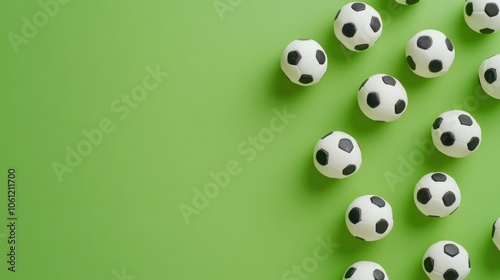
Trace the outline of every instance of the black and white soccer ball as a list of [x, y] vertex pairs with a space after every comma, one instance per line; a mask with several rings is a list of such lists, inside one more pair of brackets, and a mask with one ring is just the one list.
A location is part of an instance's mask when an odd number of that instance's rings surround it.
[[500, 29], [500, 0], [466, 0], [464, 7], [464, 17], [467, 24], [470, 28], [476, 32], [483, 34], [489, 34], [494, 33]]
[[285, 49], [282, 55], [281, 62], [281, 68], [288, 78], [294, 83], [303, 86], [309, 86], [318, 83], [324, 75], [327, 69], [328, 61], [326, 53], [319, 43], [311, 39], [299, 39], [291, 42]]
[[342, 7], [337, 14], [334, 21], [334, 32], [339, 41], [348, 49], [354, 51], [359, 52], [367, 50], [375, 44], [381, 36], [383, 27], [380, 15], [377, 11], [366, 3], [358, 2], [351, 2]]
[[348, 177], [354, 174], [360, 168], [362, 161], [361, 150], [356, 140], [351, 136], [346, 133], [339, 131], [333, 131], [322, 138], [318, 141], [315, 147], [314, 152], [313, 162], [318, 171], [327, 177], [340, 179]]
[[390, 280], [386, 272], [383, 267], [379, 264], [374, 262], [368, 261], [360, 261], [353, 264], [348, 268], [344, 274], [343, 280]]
[[455, 49], [453, 44], [447, 36], [438, 30], [426, 30], [420, 31], [409, 40], [406, 47], [406, 57], [409, 68], [416, 74], [422, 77], [431, 78], [440, 76], [446, 73], [453, 63], [455, 55]]
[[500, 99], [500, 54], [497, 54], [483, 61], [479, 68], [479, 81], [481, 86], [486, 93], [492, 97], [496, 99]]
[[366, 241], [376, 241], [388, 235], [391, 231], [394, 225], [392, 208], [388, 202], [379, 196], [371, 195], [366, 195], [357, 198], [348, 206], [345, 219], [348, 230], [353, 236]]
[[439, 172], [430, 173], [423, 176], [416, 185], [414, 191], [414, 200], [417, 207], [424, 215], [432, 217], [443, 217], [451, 215], [459, 206], [461, 202], [461, 193], [457, 183], [450, 175]]
[[408, 103], [407, 93], [405, 89], [397, 79], [389, 75], [383, 74], [376, 74], [364, 81], [358, 92], [358, 103], [361, 110], [367, 117], [373, 120], [387, 122], [394, 121], [400, 118], [405, 111]]
[[469, 255], [465, 248], [458, 244], [452, 241], [440, 241], [430, 246], [424, 255], [423, 262], [423, 268], [430, 280], [462, 280], [466, 278], [470, 272], [471, 268]]
[[405, 5], [413, 5], [421, 1], [419, 0], [396, 0], [397, 3]]
[[472, 115], [464, 111], [458, 110], [452, 110], [441, 114], [434, 122], [432, 126], [432, 137], [435, 147], [444, 154], [451, 157], [460, 158], [467, 156], [477, 150], [481, 142], [481, 128]]
[[500, 218], [493, 223], [492, 234], [492, 238], [493, 242], [500, 251]]

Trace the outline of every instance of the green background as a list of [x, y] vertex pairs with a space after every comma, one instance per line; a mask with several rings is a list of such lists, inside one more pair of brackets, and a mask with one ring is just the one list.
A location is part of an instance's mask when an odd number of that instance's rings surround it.
[[[413, 6], [400, 6], [389, 0], [367, 1], [383, 15], [384, 31], [378, 43], [365, 53], [351, 53], [341, 46], [332, 32], [335, 12], [348, 1], [248, 0], [226, 2], [166, 0], [117, 1], [75, 0], [59, 5], [59, 11], [15, 52], [8, 37], [11, 32], [22, 36], [23, 16], [30, 20], [42, 8], [34, 1], [8, 1], [0, 11], [1, 56], [0, 73], [1, 172], [6, 180], [8, 167], [17, 168], [17, 273], [7, 272], [7, 227], [0, 226], [1, 279], [154, 279], [298, 279], [286, 272], [312, 258], [319, 239], [330, 239], [339, 246], [306, 275], [308, 279], [340, 279], [349, 265], [363, 259], [379, 262], [393, 279], [426, 279], [420, 263], [427, 246], [442, 239], [454, 240], [468, 249], [473, 264], [469, 279], [496, 279], [500, 277], [500, 254], [491, 241], [491, 224], [500, 216], [498, 180], [498, 110], [500, 103], [478, 90], [477, 70], [482, 60], [498, 52], [500, 35], [482, 36], [467, 28], [462, 16], [463, 1], [425, 1]], [[430, 142], [430, 126], [437, 115], [454, 107], [470, 111], [483, 128], [483, 142], [475, 154], [463, 159], [448, 158], [436, 151], [425, 156], [415, 142]], [[396, 76], [408, 90], [409, 106], [403, 117], [394, 123], [375, 123], [364, 116], [357, 106], [356, 91], [363, 80], [375, 73], [387, 73]], [[441, 29], [456, 46], [456, 59], [450, 71], [438, 79], [422, 79], [413, 74], [405, 64], [404, 50], [407, 40], [421, 29]], [[326, 179], [313, 168], [312, 151], [317, 140], [331, 130], [342, 130], [356, 137], [362, 149], [364, 161], [358, 173], [344, 180]], [[376, 243], [365, 243], [350, 236], [343, 221], [346, 207], [357, 196], [376, 193], [392, 203], [396, 225], [390, 235]], [[325, 48], [330, 65], [322, 82], [304, 89], [289, 82], [278, 65], [283, 48], [292, 40], [304, 37], [313, 38]], [[413, 202], [413, 187], [422, 175], [432, 171], [447, 172], [457, 180], [462, 192], [462, 205], [452, 216], [441, 219], [429, 219], [418, 212]], [[54, 161], [64, 165], [68, 146], [72, 149], [86, 139], [81, 130], [97, 129], [102, 119], [109, 119], [114, 127], [93, 150], [59, 180], [53, 168]], [[179, 210], [180, 205], [192, 206], [196, 191], [213, 181], [209, 172], [220, 172], [236, 161], [239, 173], [198, 213], [190, 216], [188, 225]], [[170, 75], [133, 108], [124, 120], [110, 106], [125, 96], [149, 74], [145, 69], [158, 66]], [[249, 139], [265, 132], [276, 111], [284, 109], [295, 116], [251, 157], [240, 149], [251, 147]], [[6, 224], [6, 184], [0, 193], [0, 222]], [[388, 173], [400, 177], [398, 182], [387, 181]], [[397, 171], [406, 160], [412, 168]]]

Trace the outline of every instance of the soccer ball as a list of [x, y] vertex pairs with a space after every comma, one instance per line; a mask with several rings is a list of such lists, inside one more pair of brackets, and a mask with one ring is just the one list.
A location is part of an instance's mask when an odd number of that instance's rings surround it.
[[399, 119], [406, 109], [407, 103], [408, 103], [407, 94], [401, 83], [395, 78], [385, 74], [378, 74], [372, 76], [363, 82], [358, 92], [358, 103], [361, 110], [367, 117], [373, 120], [378, 121], [390, 122]]
[[423, 268], [430, 280], [441, 280], [446, 279], [460, 280], [465, 279], [470, 272], [471, 267], [470, 264], [470, 260], [468, 252], [460, 245], [451, 241], [440, 241], [430, 246], [430, 247], [426, 252], [423, 259]]
[[377, 263], [368, 261], [360, 261], [351, 265], [347, 270], [344, 275], [343, 279], [346, 280], [390, 280], [386, 273], [382, 266]]
[[396, 2], [404, 5], [412, 5], [417, 3], [421, 0], [396, 0]]
[[500, 218], [494, 222], [492, 232], [492, 238], [494, 243], [499, 250], [500, 250]]
[[347, 227], [351, 234], [356, 237], [365, 241], [376, 241], [388, 235], [392, 229], [394, 223], [392, 209], [389, 203], [387, 203], [382, 197], [371, 195], [366, 195], [357, 198], [348, 206], [345, 219]]
[[500, 54], [491, 57], [483, 61], [479, 69], [479, 81], [483, 90], [493, 98], [500, 99], [500, 77], [496, 76], [500, 73]]
[[441, 114], [434, 122], [432, 128], [432, 137], [434, 144], [439, 151], [448, 156], [457, 158], [461, 158], [469, 155], [475, 151], [479, 147], [481, 140], [481, 128], [474, 118], [467, 112], [459, 110], [453, 110]]
[[424, 215], [432, 217], [444, 217], [450, 215], [459, 207], [461, 200], [461, 195], [460, 190], [455, 180], [447, 174], [443, 173], [430, 173], [423, 176], [415, 186], [414, 195], [414, 200], [417, 207]]
[[337, 14], [334, 21], [334, 32], [339, 41], [347, 48], [350, 50], [359, 52], [367, 50], [377, 42], [382, 32], [382, 21], [378, 12], [373, 8], [367, 4], [359, 2], [353, 2], [347, 4], [340, 9]]
[[455, 53], [454, 47], [452, 43], [442, 32], [435, 30], [423, 30], [414, 35], [408, 42], [406, 48], [406, 54], [407, 64], [414, 73], [422, 77], [431, 78], [440, 76], [446, 73], [449, 69], [454, 61]]
[[282, 55], [281, 62], [281, 68], [288, 78], [294, 83], [303, 86], [309, 86], [318, 83], [324, 75], [327, 69], [328, 60], [324, 49], [315, 41], [311, 39], [299, 39], [292, 42], [286, 47]]
[[355, 173], [360, 167], [362, 162], [361, 151], [357, 141], [351, 136], [343, 132], [337, 131], [333, 131], [322, 138], [318, 141], [314, 150], [314, 164], [318, 171], [327, 177], [340, 179], [348, 177]]
[[464, 8], [464, 17], [467, 24], [470, 28], [476, 32], [483, 34], [490, 34], [495, 32], [500, 29], [500, 16], [499, 14], [500, 0], [466, 0]]

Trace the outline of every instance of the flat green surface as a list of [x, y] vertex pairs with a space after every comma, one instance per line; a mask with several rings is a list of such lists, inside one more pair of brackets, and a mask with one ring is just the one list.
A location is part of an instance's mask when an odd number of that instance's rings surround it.
[[[420, 261], [427, 247], [440, 239], [451, 239], [468, 248], [473, 266], [469, 279], [500, 279], [500, 254], [490, 239], [492, 222], [499, 217], [498, 127], [500, 102], [485, 96], [478, 86], [476, 73], [481, 61], [499, 51], [500, 35], [480, 36], [467, 28], [462, 15], [463, 1], [426, 1], [405, 8], [387, 0], [369, 1], [382, 15], [385, 29], [379, 42], [366, 53], [349, 53], [333, 36], [334, 13], [347, 2], [319, 0], [312, 1], [214, 0], [194, 1], [169, 0], [113, 1], [72, 1], [63, 5], [35, 32], [26, 27], [22, 19], [43, 21], [42, 9], [36, 1], [9, 1], [0, 8], [0, 35], [0, 92], [1, 154], [0, 229], [0, 279], [101, 279], [105, 280], [208, 279], [340, 279], [350, 263], [365, 259], [381, 263], [392, 279], [425, 280]], [[452, 159], [417, 144], [430, 144], [430, 126], [437, 115], [454, 107], [470, 111], [483, 128], [483, 142], [477, 152], [466, 159]], [[406, 66], [404, 56], [405, 42], [416, 32], [429, 28], [441, 30], [456, 44], [456, 59], [450, 71], [443, 77], [427, 80], [415, 76]], [[408, 90], [409, 106], [403, 117], [394, 123], [376, 123], [367, 119], [358, 108], [356, 94], [361, 81], [378, 72], [396, 76]], [[362, 146], [363, 164], [358, 173], [345, 180], [330, 180], [317, 173], [312, 163], [312, 151], [318, 138], [332, 130], [342, 130], [354, 136]], [[390, 235], [376, 243], [365, 243], [350, 236], [343, 221], [346, 207], [357, 196], [376, 193], [392, 203], [396, 224]], [[279, 69], [281, 50], [293, 39], [304, 37], [314, 38], [326, 49], [330, 64], [324, 79], [314, 87], [302, 88], [291, 84]], [[463, 204], [451, 217], [430, 220], [419, 213], [413, 202], [413, 187], [421, 176], [434, 170], [451, 174], [461, 186]], [[7, 225], [7, 168], [16, 167], [17, 197], [16, 273], [7, 271], [8, 236]], [[232, 172], [225, 187], [214, 188], [213, 175], [227, 169]], [[28, 37], [13, 47], [11, 33]], [[205, 200], [198, 196], [207, 187], [213, 193]], [[94, 144], [90, 144], [82, 130], [94, 133]], [[86, 154], [80, 159], [69, 151], [79, 150]], [[193, 211], [186, 219], [179, 207]], [[289, 116], [283, 120], [275, 118], [285, 110]], [[159, 68], [160, 76], [153, 77], [149, 72]], [[150, 89], [140, 93], [144, 80]], [[321, 247], [328, 240], [335, 245]]]

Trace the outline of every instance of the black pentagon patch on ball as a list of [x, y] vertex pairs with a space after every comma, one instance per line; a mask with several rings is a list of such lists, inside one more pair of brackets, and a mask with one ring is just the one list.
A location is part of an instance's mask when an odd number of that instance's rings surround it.
[[370, 92], [367, 96], [367, 100], [366, 101], [369, 107], [371, 108], [375, 108], [379, 106], [380, 105], [380, 101], [378, 93], [374, 92]]
[[304, 74], [302, 75], [301, 76], [299, 80], [300, 83], [305, 84], [309, 84], [313, 82], [313, 78], [312, 75]]
[[356, 27], [353, 23], [347, 23], [342, 27], [342, 31], [343, 35], [349, 38], [351, 38], [355, 35], [357, 30]]
[[426, 204], [431, 200], [432, 196], [429, 189], [425, 188], [421, 188], [423, 189], [419, 189], [417, 193], [417, 201], [421, 202], [420, 203], [425, 205]]
[[336, 15], [334, 19], [334, 20], [338, 20], [337, 19], [340, 14], [341, 10], [339, 10]]
[[431, 273], [433, 271], [434, 267], [434, 261], [431, 257], [427, 257], [424, 261], [423, 263], [424, 265], [425, 270], [429, 273]]
[[362, 87], [363, 89], [363, 87], [366, 83], [368, 80], [367, 78], [366, 81], [365, 79], [359, 88], [359, 91]]
[[321, 149], [317, 151], [315, 156], [316, 160], [320, 165], [324, 166], [328, 164], [329, 155], [327, 151], [323, 149]]
[[473, 151], [478, 147], [480, 140], [478, 137], [472, 137], [470, 141], [467, 144], [468, 149], [469, 151]]
[[358, 51], [363, 51], [369, 48], [369, 44], [360, 44], [358, 45], [357, 45], [353, 48]]
[[381, 208], [385, 207], [386, 203], [383, 199], [377, 196], [372, 196], [370, 199], [371, 203], [379, 207], [380, 208]]
[[395, 86], [396, 84], [396, 80], [392, 77], [387, 75], [382, 77], [382, 81], [387, 85]]
[[411, 5], [418, 3], [420, 0], [406, 0], [406, 4]]
[[444, 245], [444, 253], [451, 257], [454, 257], [460, 253], [459, 248], [454, 244], [450, 244], [452, 243]]
[[433, 129], [438, 129], [440, 126], [443, 120], [441, 117], [439, 117], [434, 121], [433, 125]]
[[471, 264], [470, 257], [469, 255], [468, 262], [468, 268], [470, 269], [471, 268]]
[[366, 6], [364, 3], [362, 3], [356, 2], [358, 3], [353, 3], [351, 6], [352, 9], [357, 12], [365, 10]]
[[348, 176], [352, 174], [356, 171], [356, 166], [351, 164], [349, 165], [342, 170], [342, 174], [345, 176]]
[[395, 105], [395, 114], [400, 114], [404, 111], [406, 107], [406, 103], [405, 101], [400, 99], [400, 100], [397, 101]]
[[447, 179], [446, 175], [442, 173], [435, 173], [431, 175], [431, 179], [436, 182], [445, 182]]
[[471, 16], [473, 12], [473, 3], [469, 2], [465, 7], [465, 13], [469, 16]]
[[451, 40], [448, 39], [450, 38], [446, 38], [445, 43], [447, 47], [447, 48], [451, 53], [454, 49], [454, 47], [451, 41]]
[[388, 222], [384, 219], [381, 219], [381, 220], [377, 222], [375, 228], [377, 233], [382, 234], [384, 234], [387, 230], [389, 226]]
[[443, 68], [442, 62], [440, 60], [434, 59], [435, 60], [431, 60], [431, 62], [429, 64], [429, 71], [433, 73], [437, 73], [441, 71]]
[[356, 224], [361, 221], [361, 209], [357, 207], [355, 207], [351, 209], [348, 215], [349, 220], [352, 224]]
[[297, 66], [301, 59], [301, 56], [299, 52], [297, 51], [292, 51], [288, 53], [287, 58], [287, 62], [291, 65]]
[[456, 199], [454, 192], [448, 191], [443, 196], [442, 200], [445, 206], [448, 207], [452, 206], [455, 203]]
[[411, 70], [415, 71], [416, 69], [416, 65], [412, 57], [411, 56], [407, 56], [407, 63]]
[[453, 269], [449, 269], [443, 274], [444, 280], [457, 280], [459, 276], [457, 271]]
[[376, 33], [381, 29], [381, 22], [379, 18], [374, 16], [371, 19], [370, 26], [373, 32]]
[[495, 30], [488, 28], [483, 28], [485, 29], [480, 29], [480, 33], [483, 34], [491, 34], [495, 32]]
[[486, 14], [490, 17], [494, 17], [498, 15], [499, 13], [499, 8], [497, 4], [495, 3], [487, 3], [484, 10]]
[[352, 141], [346, 138], [342, 138], [339, 142], [338, 146], [339, 148], [340, 149], [348, 153], [350, 153], [353, 149], [354, 147]]
[[346, 272], [344, 276], [345, 279], [350, 279], [348, 278], [352, 277], [356, 270], [356, 268], [354, 267], [350, 267]]
[[333, 133], [333, 132], [334, 131], [330, 132], [321, 138], [322, 139], [324, 139]]
[[492, 84], [497, 80], [497, 76], [496, 69], [492, 68], [490, 68], [484, 72], [484, 78], [488, 84]]
[[381, 270], [377, 269], [375, 269], [373, 273], [374, 280], [383, 280], [385, 279], [385, 275]]
[[440, 138], [441, 143], [445, 146], [452, 146], [455, 142], [455, 137], [453, 133], [451, 132], [446, 132], [442, 134]]
[[461, 114], [458, 118], [461, 124], [467, 126], [472, 126], [473, 122], [470, 116], [463, 114]]
[[496, 229], [496, 220], [493, 224], [492, 229], [492, 238], [494, 238]]
[[316, 58], [319, 64], [322, 65], [326, 62], [326, 56], [324, 52], [320, 50], [317, 50], [316, 53]]
[[426, 50], [430, 48], [432, 46], [433, 42], [432, 38], [430, 36], [424, 35], [425, 36], [420, 36], [417, 40], [417, 46], [421, 49]]

